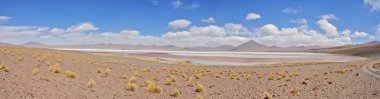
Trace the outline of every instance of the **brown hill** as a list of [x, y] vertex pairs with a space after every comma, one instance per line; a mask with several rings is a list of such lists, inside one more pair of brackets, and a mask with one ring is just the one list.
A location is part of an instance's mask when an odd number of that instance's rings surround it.
[[348, 48], [332, 49], [323, 51], [325, 52], [335, 54], [337, 54], [352, 55], [357, 56], [372, 57], [376, 57], [380, 56], [380, 44], [372, 45], [371, 43], [371, 45], [355, 47]]

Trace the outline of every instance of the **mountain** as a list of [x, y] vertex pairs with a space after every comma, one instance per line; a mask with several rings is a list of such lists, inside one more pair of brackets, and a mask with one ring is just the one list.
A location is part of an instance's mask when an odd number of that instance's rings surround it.
[[320, 49], [316, 49], [313, 51], [318, 52], [326, 53], [337, 54], [351, 55], [358, 56], [362, 56], [366, 57], [375, 56], [380, 56], [380, 42], [376, 41], [372, 41], [370, 42], [369, 42], [361, 44], [353, 44], [345, 45], [336, 47], [324, 48]]
[[251, 40], [238, 46], [233, 49], [235, 51], [265, 51], [270, 49], [271, 48], [275, 48], [273, 47], [269, 47], [259, 43], [253, 40]]
[[38, 42], [28, 42], [24, 44], [21, 46], [32, 47], [40, 47], [47, 46], [45, 44]]
[[325, 51], [328, 53], [337, 54], [351, 55], [358, 56], [362, 56], [367, 57], [378, 56], [376, 57], [380, 56], [380, 44], [375, 44], [377, 45], [373, 45], [363, 46], [350, 48], [338, 49]]
[[14, 46], [12, 44], [0, 42], [0, 46]]

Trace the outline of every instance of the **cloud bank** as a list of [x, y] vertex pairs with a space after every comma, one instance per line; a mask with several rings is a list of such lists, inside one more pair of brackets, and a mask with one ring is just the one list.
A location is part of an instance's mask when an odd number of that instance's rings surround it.
[[[182, 47], [190, 47], [201, 46], [214, 47], [224, 45], [232, 45], [236, 46], [251, 40], [255, 40], [260, 43], [271, 46], [278, 46], [282, 47], [295, 46], [338, 46], [353, 43], [350, 41], [354, 38], [373, 38], [375, 37], [365, 32], [358, 31], [352, 32], [348, 29], [340, 30], [329, 21], [336, 19], [336, 16], [332, 14], [320, 15], [318, 22], [314, 22], [317, 24], [322, 31], [322, 32], [317, 29], [310, 28], [307, 24], [307, 20], [303, 18], [297, 20], [295, 23], [299, 23], [299, 26], [293, 27], [280, 27], [273, 24], [266, 24], [253, 29], [249, 29], [242, 24], [236, 23], [227, 23], [221, 26], [215, 25], [197, 26], [191, 25], [191, 21], [184, 19], [175, 20], [168, 23], [171, 30], [158, 36], [145, 35], [138, 30], [127, 29], [117, 32], [97, 32], [100, 28], [90, 22], [82, 22], [65, 28], [30, 26], [0, 26], [0, 38], [1, 42], [20, 44], [31, 41], [40, 42], [47, 44], [86, 44], [109, 43], [119, 44], [144, 45], [157, 45], [155, 46], [172, 45]], [[257, 16], [248, 14], [249, 19], [251, 20], [257, 18]], [[209, 17], [206, 22], [212, 22], [213, 18]], [[380, 34], [380, 24], [377, 28], [377, 33]], [[251, 16], [256, 16], [255, 18]]]

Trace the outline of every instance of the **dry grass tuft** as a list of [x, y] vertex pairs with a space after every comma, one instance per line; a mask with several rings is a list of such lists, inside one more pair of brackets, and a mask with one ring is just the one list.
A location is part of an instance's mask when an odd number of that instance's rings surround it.
[[105, 71], [105, 76], [109, 76], [111, 72], [111, 69], [107, 68]]
[[146, 87], [151, 84], [153, 84], [153, 82], [149, 80], [147, 80], [143, 83], [145, 83], [144, 87]]
[[306, 80], [301, 80], [301, 84], [307, 85], [308, 83], [307, 84]]
[[32, 71], [32, 74], [35, 75], [39, 74], [39, 69], [38, 68], [34, 68]]
[[146, 90], [152, 93], [159, 93], [163, 90], [158, 86], [156, 86], [152, 81], [146, 88]]
[[136, 77], [134, 76], [132, 76], [129, 80], [128, 82], [131, 83], [136, 83]]
[[5, 72], [9, 72], [9, 70], [6, 65], [2, 64], [0, 64], [0, 71], [1, 69]]
[[268, 92], [266, 91], [262, 94], [264, 95], [263, 98], [264, 99], [273, 99], [273, 96]]
[[172, 85], [173, 84], [172, 80], [173, 79], [167, 78], [164, 83], [164, 85]]
[[179, 95], [181, 94], [180, 91], [178, 89], [174, 89], [173, 91], [174, 92], [169, 95], [175, 97], [181, 96]]
[[197, 99], [203, 99], [203, 97], [202, 96], [198, 94], [196, 98]]
[[92, 88], [96, 86], [96, 82], [92, 79], [88, 81], [87, 86], [88, 88]]
[[205, 90], [204, 86], [198, 82], [197, 85], [196, 93], [197, 92], [203, 93]]
[[124, 73], [124, 74], [120, 76], [120, 79], [127, 79], [128, 76]]
[[192, 78], [189, 78], [188, 83], [187, 81], [187, 86], [193, 87], [194, 86], [194, 82]]
[[54, 65], [50, 65], [49, 67], [49, 71], [56, 73], [60, 73], [61, 71], [60, 65], [57, 63]]
[[294, 73], [290, 74], [290, 77], [299, 76], [301, 74], [297, 73]]
[[102, 73], [102, 70], [99, 66], [97, 69], [97, 73]]
[[294, 95], [298, 94], [299, 92], [299, 90], [295, 88], [291, 88], [293, 89], [290, 89], [290, 93]]
[[74, 72], [70, 70], [66, 70], [64, 73], [65, 76], [69, 78], [76, 78], [77, 76], [78, 75]]
[[127, 83], [126, 87], [125, 88], [126, 90], [130, 91], [134, 91], [138, 88], [137, 87], [136, 83], [129, 83], [131, 82]]
[[337, 73], [345, 73], [350, 71], [352, 70], [346, 69], [341, 69], [334, 71]]

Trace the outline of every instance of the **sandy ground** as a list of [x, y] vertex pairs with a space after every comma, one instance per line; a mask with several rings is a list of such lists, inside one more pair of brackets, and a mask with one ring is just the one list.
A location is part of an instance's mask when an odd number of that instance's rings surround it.
[[[316, 64], [310, 65], [282, 67], [260, 68], [212, 67], [171, 65], [144, 61], [130, 58], [111, 56], [97, 55], [86, 52], [80, 52], [60, 51], [41, 49], [6, 47], [0, 47], [0, 62], [4, 68], [0, 72], [0, 98], [5, 99], [22, 98], [53, 99], [62, 98], [77, 99], [75, 98], [102, 99], [111, 99], [109, 98], [121, 99], [130, 98], [137, 99], [158, 98], [156, 99], [179, 98], [194, 99], [198, 96], [208, 99], [232, 99], [263, 98], [264, 92], [268, 92], [273, 98], [280, 99], [310, 99], [314, 98], [323, 99], [333, 99], [337, 98], [344, 99], [348, 98], [357, 99], [376, 99], [380, 98], [380, 80], [373, 77], [362, 71], [361, 67], [367, 64], [378, 63], [380, 60], [363, 61], [359, 62], [331, 63]], [[148, 79], [161, 88], [161, 92], [157, 93], [153, 93], [146, 90], [144, 82]], [[128, 91], [125, 87], [132, 77], [134, 76], [137, 86], [135, 91]], [[59, 63], [61, 72], [57, 73], [50, 71], [48, 67]], [[75, 78], [69, 78], [64, 75], [65, 70], [70, 70], [76, 73]], [[174, 89], [178, 89], [181, 93], [177, 98], [170, 95]], [[175, 82], [170, 85], [165, 85], [165, 80], [169, 78], [175, 78]], [[95, 87], [90, 88], [86, 85], [92, 78], [96, 83]], [[196, 92], [198, 82], [203, 88], [205, 92]], [[194, 87], [187, 86], [189, 78], [195, 83]], [[107, 77], [105, 73], [106, 68], [110, 68], [110, 72]], [[38, 69], [39, 73], [32, 74], [33, 69]], [[97, 73], [97, 68], [101, 68], [102, 73]], [[124, 73], [127, 77], [127, 79], [120, 78]]]

